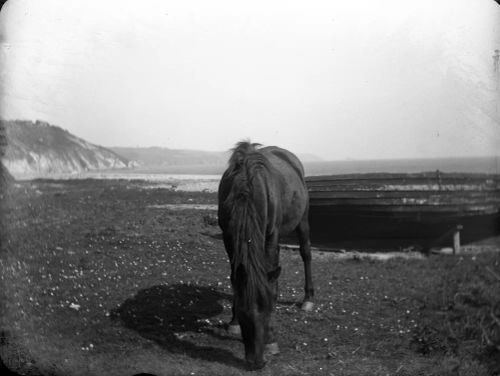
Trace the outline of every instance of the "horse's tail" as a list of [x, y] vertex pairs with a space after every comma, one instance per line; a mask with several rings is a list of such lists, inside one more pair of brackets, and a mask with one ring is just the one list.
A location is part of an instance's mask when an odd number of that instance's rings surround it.
[[248, 142], [240, 142], [233, 150], [230, 162], [234, 169], [232, 197], [227, 203], [230, 207], [233, 239], [234, 248], [231, 263], [235, 287], [243, 305], [248, 308], [253, 304], [269, 297], [265, 252], [267, 216], [267, 194], [265, 190], [265, 184], [261, 170], [267, 167], [267, 160], [260, 153], [256, 152], [259, 144], [252, 144]]
[[234, 206], [238, 216], [236, 223], [237, 228], [235, 232], [236, 237], [234, 253], [231, 261], [236, 285], [244, 307], [250, 308], [252, 304], [268, 297], [267, 270], [265, 262], [265, 228], [256, 215], [255, 208], [250, 202], [245, 205], [240, 205]]

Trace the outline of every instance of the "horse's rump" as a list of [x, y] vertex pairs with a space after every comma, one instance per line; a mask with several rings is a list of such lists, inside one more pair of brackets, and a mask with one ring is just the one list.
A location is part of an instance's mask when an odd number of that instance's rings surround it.
[[258, 149], [257, 145], [244, 142], [237, 145], [231, 157], [229, 166], [222, 178], [219, 189], [219, 223], [224, 233], [225, 243], [231, 262], [233, 276], [238, 288], [244, 285], [247, 290], [243, 293], [246, 303], [251, 304], [257, 298], [265, 299], [269, 295], [267, 275], [278, 267], [277, 249], [270, 249], [268, 238], [272, 236], [276, 236], [276, 244], [271, 247], [277, 248], [277, 237], [281, 234], [287, 233], [295, 229], [307, 213], [308, 202], [307, 189], [304, 181], [302, 164], [293, 154], [283, 149], [273, 146]]
[[[307, 211], [308, 205], [308, 193], [304, 178], [304, 170], [302, 164], [295, 155], [284, 149], [275, 146], [271, 146], [258, 149], [258, 144], [252, 144], [243, 141], [236, 146], [230, 159], [230, 163], [221, 180], [219, 187], [219, 221], [223, 230], [227, 227], [227, 219], [231, 218], [231, 213], [234, 209], [235, 204], [251, 205], [256, 210], [267, 227], [272, 226], [279, 226], [281, 233], [288, 233], [294, 229]], [[252, 195], [251, 200], [248, 195]], [[243, 198], [247, 199], [244, 203]]]

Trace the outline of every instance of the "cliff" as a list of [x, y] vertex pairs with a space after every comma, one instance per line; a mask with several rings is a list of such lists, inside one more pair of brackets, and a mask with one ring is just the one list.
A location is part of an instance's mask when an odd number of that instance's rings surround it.
[[2, 160], [4, 166], [15, 179], [25, 179], [56, 176], [94, 170], [117, 168], [125, 168], [131, 165], [127, 159], [106, 148], [92, 144], [78, 137], [59, 127], [40, 121], [33, 122], [16, 120], [12, 121], [1, 120], [0, 127], [3, 132], [6, 143], [5, 150]]

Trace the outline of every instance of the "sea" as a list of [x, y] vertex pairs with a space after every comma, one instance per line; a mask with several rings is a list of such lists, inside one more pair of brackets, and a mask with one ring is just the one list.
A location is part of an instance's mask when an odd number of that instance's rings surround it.
[[[496, 174], [500, 174], [500, 156], [495, 157], [474, 157], [450, 158], [365, 160], [313, 161], [303, 161], [306, 176], [354, 174], [371, 173], [406, 173], [433, 172], [437, 171], [444, 172]], [[16, 180], [28, 180], [40, 178], [45, 179], [109, 179], [142, 180], [155, 182], [188, 180], [189, 181], [219, 181], [226, 167], [222, 165], [169, 165], [151, 168], [138, 167], [127, 169], [94, 170], [74, 173], [64, 173], [36, 174], [21, 176], [16, 176]]]
[[329, 174], [372, 173], [412, 173], [438, 171], [452, 173], [452, 172], [465, 173], [477, 173], [498, 174], [500, 171], [500, 157], [473, 157], [451, 158], [433, 158], [411, 159], [360, 160], [329, 161], [313, 162], [304, 163], [307, 176]]
[[[408, 159], [362, 160], [351, 160], [303, 162], [306, 176], [347, 174], [370, 173], [411, 173], [440, 171], [446, 172], [500, 174], [500, 157], [464, 157], [462, 158], [442, 158]], [[72, 175], [73, 178], [123, 179], [134, 179], [155, 181], [174, 180], [219, 180], [226, 166], [214, 165], [191, 165], [177, 166], [165, 166], [154, 168], [142, 168], [96, 171], [91, 171]]]

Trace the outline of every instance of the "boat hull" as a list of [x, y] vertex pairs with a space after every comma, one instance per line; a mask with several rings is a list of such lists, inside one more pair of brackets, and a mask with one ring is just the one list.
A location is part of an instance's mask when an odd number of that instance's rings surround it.
[[466, 236], [472, 235], [471, 229], [477, 234], [496, 233], [500, 227], [498, 222], [500, 203], [500, 176], [485, 174], [449, 174], [435, 172], [415, 174], [365, 174], [314, 176], [306, 178], [310, 199], [310, 219], [312, 231], [320, 234], [331, 233], [332, 237], [360, 236], [377, 237], [436, 237], [460, 223]]

